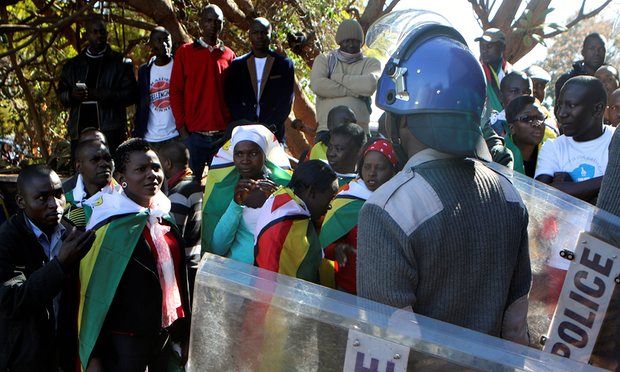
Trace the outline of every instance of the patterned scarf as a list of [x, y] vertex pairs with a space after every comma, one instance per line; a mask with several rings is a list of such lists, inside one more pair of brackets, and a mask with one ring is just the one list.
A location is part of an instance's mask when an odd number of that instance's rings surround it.
[[[159, 205], [152, 205], [149, 209], [149, 219], [147, 223], [156, 252], [157, 260], [156, 266], [158, 271], [163, 300], [162, 305], [162, 328], [168, 328], [178, 317], [177, 309], [182, 306], [178, 284], [176, 278], [173, 259], [168, 244], [163, 236], [170, 231], [170, 227], [160, 223], [160, 219], [167, 213]], [[153, 203], [158, 203], [155, 199]], [[169, 206], [169, 200], [166, 198]]]

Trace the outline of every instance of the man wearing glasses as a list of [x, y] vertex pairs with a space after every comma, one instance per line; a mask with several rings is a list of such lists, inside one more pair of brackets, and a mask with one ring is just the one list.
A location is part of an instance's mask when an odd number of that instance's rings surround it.
[[591, 76], [582, 75], [569, 79], [561, 89], [556, 110], [559, 122], [564, 134], [554, 140], [547, 141], [540, 151], [535, 174], [536, 179], [571, 195], [586, 201], [595, 203], [608, 160], [608, 148], [615, 128], [603, 125], [603, 117], [607, 101], [607, 94], [603, 85], [599, 80]]

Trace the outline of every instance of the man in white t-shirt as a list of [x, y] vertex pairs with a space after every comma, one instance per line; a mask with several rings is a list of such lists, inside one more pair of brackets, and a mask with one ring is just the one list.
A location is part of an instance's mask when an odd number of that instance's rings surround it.
[[170, 33], [164, 27], [156, 27], [151, 33], [149, 40], [149, 45], [153, 52], [154, 56], [149, 62], [140, 66], [138, 76], [139, 95], [140, 95], [132, 133], [133, 137], [143, 137], [157, 152], [165, 142], [177, 140], [179, 135], [171, 108], [169, 90], [173, 61], [171, 51], [172, 45]]
[[608, 148], [615, 128], [603, 125], [603, 117], [607, 100], [605, 88], [599, 80], [593, 77], [584, 75], [575, 77], [568, 80], [561, 90], [556, 109], [557, 117], [564, 134], [556, 139], [546, 141], [539, 153], [535, 179], [583, 200], [592, 202], [596, 200], [608, 160]]
[[294, 87], [294, 68], [293, 63], [290, 59], [275, 52], [270, 49], [272, 27], [267, 19], [260, 17], [251, 21], [248, 34], [251, 47], [250, 53], [233, 60], [229, 68], [225, 89], [225, 98], [233, 121], [247, 120], [265, 125], [274, 133], [279, 142], [283, 142], [285, 134], [284, 124], [290, 113], [293, 101]]

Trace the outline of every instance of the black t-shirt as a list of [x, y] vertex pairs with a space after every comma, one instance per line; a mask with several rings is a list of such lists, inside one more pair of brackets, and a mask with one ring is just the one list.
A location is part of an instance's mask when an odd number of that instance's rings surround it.
[[527, 160], [523, 159], [524, 168], [525, 174], [529, 177], [534, 178], [536, 168], [538, 148], [536, 147], [534, 151], [530, 160]]

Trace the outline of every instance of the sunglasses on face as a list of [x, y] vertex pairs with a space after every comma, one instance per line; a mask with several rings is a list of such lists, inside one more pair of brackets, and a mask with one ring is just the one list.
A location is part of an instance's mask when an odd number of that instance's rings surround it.
[[540, 114], [538, 115], [531, 115], [519, 117], [515, 121], [526, 123], [530, 125], [539, 125], [543, 123], [546, 119], [545, 115]]

